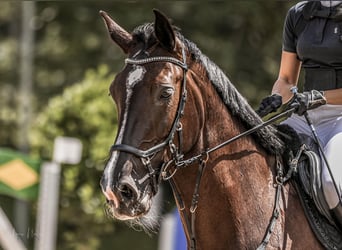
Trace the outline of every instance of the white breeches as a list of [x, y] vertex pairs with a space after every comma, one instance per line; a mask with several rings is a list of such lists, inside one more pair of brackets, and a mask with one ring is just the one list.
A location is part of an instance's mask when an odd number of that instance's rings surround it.
[[[340, 197], [342, 196], [342, 105], [324, 105], [308, 112], [322, 146], [335, 181]], [[322, 160], [323, 164], [322, 175], [322, 184], [325, 197], [330, 209], [335, 208], [339, 201], [334, 184], [332, 180], [328, 169], [323, 159]], [[287, 124], [294, 128], [299, 133], [303, 133], [312, 136], [312, 132], [304, 116], [299, 116], [294, 114], [282, 123]]]

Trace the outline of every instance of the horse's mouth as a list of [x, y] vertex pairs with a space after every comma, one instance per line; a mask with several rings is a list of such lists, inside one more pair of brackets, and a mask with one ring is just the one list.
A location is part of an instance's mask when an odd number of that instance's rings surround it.
[[107, 207], [106, 209], [108, 214], [112, 217], [119, 220], [135, 220], [140, 218], [147, 214], [150, 210], [152, 201], [149, 195], [145, 195], [141, 200], [137, 201], [124, 200], [119, 200], [118, 204], [116, 204], [111, 200], [107, 200]]

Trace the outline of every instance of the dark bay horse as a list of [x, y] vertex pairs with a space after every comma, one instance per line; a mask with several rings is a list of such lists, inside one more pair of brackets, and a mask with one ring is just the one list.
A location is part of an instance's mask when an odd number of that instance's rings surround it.
[[[276, 127], [268, 126], [260, 129], [252, 134], [233, 139], [223, 146], [217, 146], [230, 139], [261, 123], [261, 119], [231, 83], [223, 72], [190, 41], [184, 38], [177, 28], [173, 27], [165, 15], [154, 9], [155, 22], [139, 26], [130, 34], [112, 20], [104, 11], [100, 12], [106, 24], [111, 38], [127, 55], [125, 66], [112, 83], [110, 87], [110, 93], [114, 100], [118, 109], [119, 127], [115, 143], [111, 148], [110, 155], [101, 180], [101, 186], [111, 214], [119, 220], [142, 221], [149, 213], [153, 199], [162, 180], [169, 180], [181, 215], [188, 242], [188, 248], [209, 250], [224, 249], [294, 249], [322, 249], [312, 232], [306, 219], [295, 190], [291, 184], [277, 185], [278, 169], [279, 162], [276, 156], [283, 153], [284, 143], [277, 135]], [[277, 203], [279, 216], [273, 215]]]

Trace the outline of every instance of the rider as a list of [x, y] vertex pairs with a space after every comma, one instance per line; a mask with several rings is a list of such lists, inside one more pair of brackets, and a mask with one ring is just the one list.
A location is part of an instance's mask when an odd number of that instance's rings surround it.
[[[342, 1], [306, 1], [298, 3], [289, 9], [285, 20], [283, 34], [283, 44], [279, 74], [273, 86], [271, 95], [263, 99], [259, 108], [259, 114], [263, 115], [277, 110], [280, 105], [295, 101], [300, 104], [295, 113], [283, 122], [294, 128], [297, 132], [312, 135], [312, 132], [303, 114], [307, 111], [320, 140], [336, 185], [335, 186], [324, 162], [322, 172], [323, 191], [328, 205], [333, 216], [342, 224], [342, 206], [341, 202], [342, 190]], [[294, 97], [291, 89], [297, 85], [301, 67], [305, 73], [303, 92]]]

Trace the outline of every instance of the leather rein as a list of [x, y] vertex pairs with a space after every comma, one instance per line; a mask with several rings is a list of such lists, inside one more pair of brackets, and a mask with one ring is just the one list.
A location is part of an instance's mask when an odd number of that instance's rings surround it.
[[[111, 152], [116, 151], [120, 151], [132, 154], [139, 158], [148, 171], [146, 175], [135, 181], [141, 184], [148, 180], [151, 182], [152, 190], [155, 195], [157, 193], [160, 180], [169, 181], [175, 196], [180, 211], [184, 213], [185, 206], [183, 202], [172, 178], [178, 169], [184, 168], [196, 162], [200, 163], [199, 164], [195, 185], [190, 208], [190, 219], [184, 214], [185, 222], [190, 238], [190, 250], [196, 250], [195, 220], [195, 213], [199, 198], [199, 188], [202, 176], [210, 153], [256, 131], [293, 112], [295, 109], [290, 109], [236, 136], [231, 138], [212, 148], [205, 150], [201, 153], [188, 159], [183, 159], [185, 154], [182, 154], [182, 125], [180, 120], [184, 113], [184, 109], [187, 98], [186, 80], [186, 76], [188, 69], [186, 62], [186, 57], [184, 48], [182, 48], [182, 61], [176, 58], [163, 56], [151, 57], [143, 59], [135, 59], [129, 58], [125, 59], [125, 64], [140, 65], [157, 62], [169, 62], [182, 68], [183, 72], [182, 91], [175, 118], [169, 133], [165, 140], [158, 144], [146, 150], [142, 150], [133, 146], [125, 144], [115, 144], [111, 146]], [[268, 243], [274, 227], [275, 222], [279, 215], [279, 201], [280, 193], [284, 183], [290, 178], [290, 173], [283, 177], [283, 167], [279, 155], [276, 155], [277, 174], [275, 183], [276, 187], [275, 203], [272, 216], [264, 237], [257, 250], [265, 249]], [[172, 156], [171, 160], [164, 162], [159, 169], [153, 169], [151, 161], [156, 154], [166, 148], [167, 146]], [[173, 140], [177, 132], [179, 145], [178, 148]], [[170, 173], [169, 166], [174, 166], [174, 171]]]

